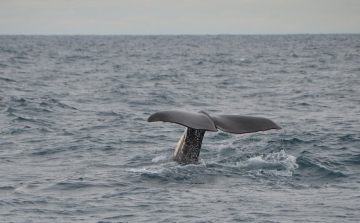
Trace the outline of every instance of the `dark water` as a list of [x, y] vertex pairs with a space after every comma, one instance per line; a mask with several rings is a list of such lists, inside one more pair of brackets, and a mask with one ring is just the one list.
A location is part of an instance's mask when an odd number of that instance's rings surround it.
[[[0, 221], [7, 222], [360, 222], [360, 35], [290, 35], [283, 36], [0, 36]], [[251, 115], [270, 118], [281, 126], [282, 130], [240, 135], [218, 132], [205, 134], [199, 164], [182, 166], [171, 161], [172, 154], [184, 128], [178, 125], [166, 123], [147, 123], [148, 116], [155, 112], [171, 109], [196, 112], [203, 110], [211, 114], [228, 114]]]

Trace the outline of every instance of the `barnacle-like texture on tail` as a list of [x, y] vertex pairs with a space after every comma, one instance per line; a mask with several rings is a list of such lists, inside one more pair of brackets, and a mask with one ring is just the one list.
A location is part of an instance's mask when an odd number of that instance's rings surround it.
[[198, 130], [190, 128], [186, 128], [186, 129], [182, 136], [179, 140], [176, 148], [174, 153], [173, 160], [179, 163], [195, 163], [198, 161], [199, 153], [200, 155], [200, 150], [205, 132], [205, 130]]

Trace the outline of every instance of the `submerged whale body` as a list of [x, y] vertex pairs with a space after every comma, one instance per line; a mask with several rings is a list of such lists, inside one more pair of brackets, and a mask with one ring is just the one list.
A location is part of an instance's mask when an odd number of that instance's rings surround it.
[[193, 113], [181, 111], [172, 110], [168, 111], [161, 111], [153, 114], [148, 118], [148, 122], [154, 122], [158, 121], [176, 123], [186, 127], [185, 131], [179, 140], [175, 150], [173, 160], [179, 163], [185, 164], [190, 163], [197, 163], [203, 138], [206, 131], [210, 131], [217, 132], [219, 129], [226, 132], [236, 134], [240, 134], [271, 130], [272, 129], [281, 129], [278, 125], [269, 119], [259, 117], [235, 115], [210, 115], [202, 111], [198, 113]]

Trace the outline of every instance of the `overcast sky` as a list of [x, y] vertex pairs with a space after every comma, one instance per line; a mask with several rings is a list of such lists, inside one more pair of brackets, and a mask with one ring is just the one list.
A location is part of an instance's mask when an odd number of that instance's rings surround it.
[[68, 35], [79, 34], [86, 35], [90, 34], [103, 35], [122, 35], [126, 34], [135, 35], [186, 34], [302, 34], [325, 33], [360, 33], [360, 0], [0, 0], [0, 35], [9, 34], [61, 34]]

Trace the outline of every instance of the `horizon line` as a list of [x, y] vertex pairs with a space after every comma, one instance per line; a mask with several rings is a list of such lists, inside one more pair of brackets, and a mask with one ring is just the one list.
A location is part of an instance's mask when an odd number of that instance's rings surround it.
[[279, 34], [281, 33], [277, 33], [249, 34], [0, 34], [0, 36], [268, 36], [273, 35], [271, 36], [290, 35], [359, 35], [360, 33], [337, 33], [333, 32], [335, 33], [287, 33]]

